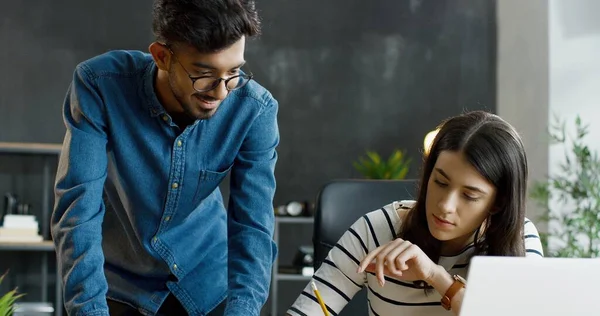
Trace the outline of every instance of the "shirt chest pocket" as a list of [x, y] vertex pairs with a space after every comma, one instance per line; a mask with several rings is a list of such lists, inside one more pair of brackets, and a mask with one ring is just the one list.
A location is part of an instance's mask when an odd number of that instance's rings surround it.
[[232, 169], [232, 165], [221, 171], [205, 170], [201, 170], [198, 179], [197, 187], [194, 196], [193, 200], [195, 205], [199, 204], [203, 200], [211, 194], [219, 185], [230, 171]]

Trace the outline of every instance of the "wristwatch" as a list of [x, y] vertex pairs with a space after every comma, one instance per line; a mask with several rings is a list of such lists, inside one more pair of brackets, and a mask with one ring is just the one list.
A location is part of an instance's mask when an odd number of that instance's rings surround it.
[[466, 280], [462, 277], [459, 275], [453, 275], [454, 282], [452, 284], [441, 299], [441, 304], [446, 310], [450, 310], [451, 308], [451, 303], [452, 299], [457, 292], [461, 289], [466, 287]]

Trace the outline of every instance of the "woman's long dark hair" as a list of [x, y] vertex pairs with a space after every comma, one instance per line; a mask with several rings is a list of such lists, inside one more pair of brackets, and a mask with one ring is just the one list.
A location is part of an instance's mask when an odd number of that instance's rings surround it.
[[419, 246], [436, 264], [440, 256], [441, 242], [432, 236], [427, 223], [425, 206], [429, 179], [438, 157], [442, 151], [462, 152], [470, 164], [485, 178], [496, 187], [497, 193], [493, 208], [482, 231], [483, 239], [477, 239], [480, 231], [475, 232], [474, 246], [476, 255], [505, 256], [524, 256], [525, 252], [523, 236], [528, 170], [525, 150], [519, 135], [512, 126], [496, 115], [481, 111], [473, 111], [448, 119], [440, 125], [440, 129], [433, 142], [429, 153], [424, 159], [418, 197], [415, 206], [408, 214], [398, 236]]

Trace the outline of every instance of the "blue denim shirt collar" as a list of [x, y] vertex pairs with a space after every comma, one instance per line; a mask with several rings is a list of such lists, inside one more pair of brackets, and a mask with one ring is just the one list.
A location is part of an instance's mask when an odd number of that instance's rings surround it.
[[145, 70], [142, 78], [143, 82], [143, 86], [145, 97], [148, 102], [149, 111], [151, 116], [154, 117], [167, 113], [164, 108], [158, 99], [155, 89], [155, 80], [158, 70], [157, 65], [153, 62], [149, 63]]

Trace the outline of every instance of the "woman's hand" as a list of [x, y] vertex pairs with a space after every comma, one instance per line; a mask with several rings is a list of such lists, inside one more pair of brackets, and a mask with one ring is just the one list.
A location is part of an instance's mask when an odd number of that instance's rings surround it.
[[406, 281], [411, 281], [422, 280], [429, 283], [439, 266], [432, 261], [419, 247], [408, 241], [401, 239], [397, 239], [377, 248], [371, 252], [363, 259], [358, 268], [358, 272], [361, 273], [366, 270], [371, 272], [375, 272], [381, 286], [384, 286], [385, 282], [384, 274]]
[[[363, 259], [358, 268], [358, 272], [361, 273], [366, 270], [375, 273], [381, 286], [384, 286], [385, 282], [384, 274], [391, 276], [404, 281], [412, 281], [421, 280], [426, 282], [436, 290], [440, 295], [444, 296], [454, 281], [451, 275], [441, 266], [435, 263], [417, 246], [407, 241], [401, 239], [397, 239], [377, 248], [371, 252]], [[464, 292], [464, 288], [456, 293], [452, 299], [451, 303], [452, 309], [455, 315], [459, 315], [462, 303]]]

